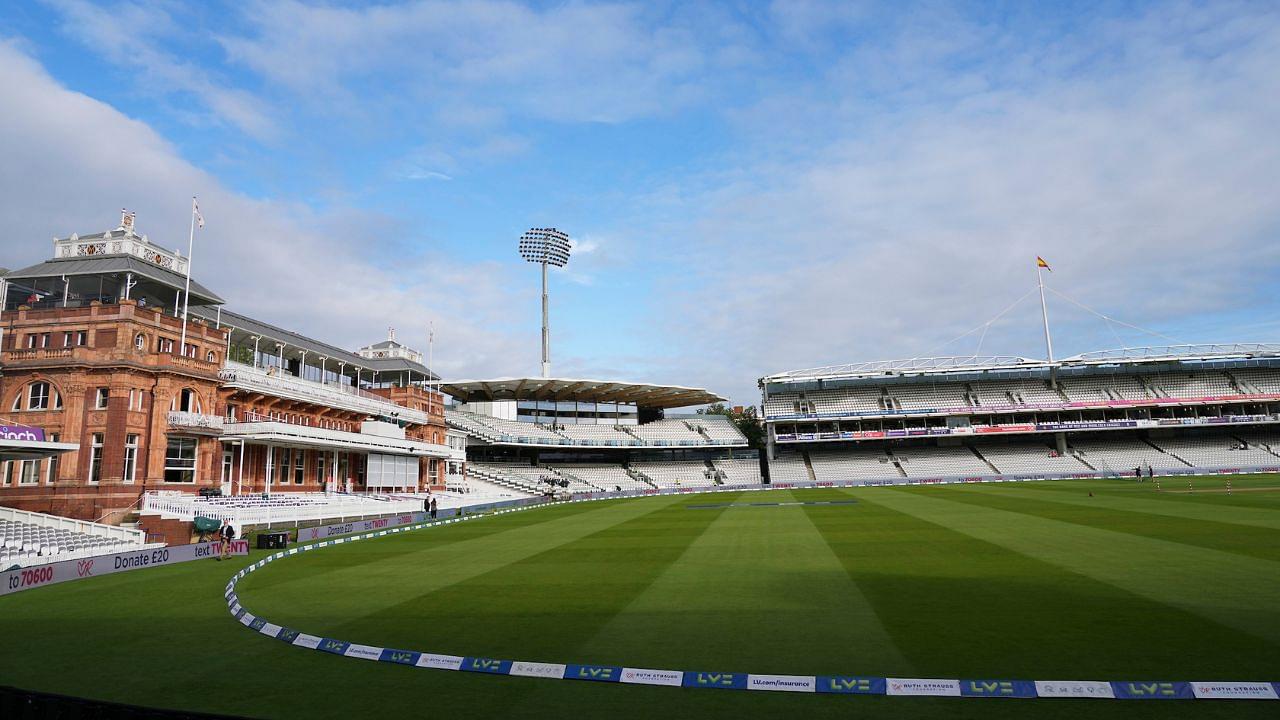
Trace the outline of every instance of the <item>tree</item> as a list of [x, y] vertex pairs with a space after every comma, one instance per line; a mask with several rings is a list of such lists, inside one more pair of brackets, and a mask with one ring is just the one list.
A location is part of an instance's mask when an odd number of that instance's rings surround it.
[[746, 438], [750, 448], [760, 451], [764, 450], [765, 440], [764, 429], [757, 416], [755, 406], [742, 407], [739, 411], [729, 407], [722, 403], [714, 403], [706, 407], [698, 410], [698, 414], [726, 416]]

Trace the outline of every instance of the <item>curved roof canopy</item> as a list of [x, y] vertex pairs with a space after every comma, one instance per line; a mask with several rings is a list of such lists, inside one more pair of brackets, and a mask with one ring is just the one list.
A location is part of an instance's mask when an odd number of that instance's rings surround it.
[[583, 379], [538, 378], [501, 378], [489, 380], [467, 380], [443, 382], [441, 390], [462, 402], [480, 402], [514, 400], [529, 400], [628, 403], [645, 408], [667, 409], [722, 402], [726, 399], [704, 389], [679, 386]]

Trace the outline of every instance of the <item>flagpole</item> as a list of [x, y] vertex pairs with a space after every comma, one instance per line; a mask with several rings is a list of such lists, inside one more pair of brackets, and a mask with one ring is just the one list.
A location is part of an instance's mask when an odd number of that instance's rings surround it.
[[187, 327], [191, 278], [191, 269], [197, 209], [197, 201], [194, 195], [192, 201], [191, 217], [185, 282], [181, 336], [179, 350], [180, 354], [185, 356], [185, 343], [187, 332]]
[[1043, 280], [1043, 268], [1041, 264], [1041, 260], [1037, 257], [1037, 274], [1042, 310], [1042, 316], [1049, 363], [1054, 363], [1053, 351], [1049, 323], [1047, 313], [1047, 306], [1045, 296], [1045, 290]]

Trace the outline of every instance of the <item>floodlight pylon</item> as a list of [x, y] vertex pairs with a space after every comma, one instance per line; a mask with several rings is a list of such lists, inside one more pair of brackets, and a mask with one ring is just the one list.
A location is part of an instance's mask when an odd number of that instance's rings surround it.
[[563, 267], [567, 264], [571, 250], [570, 238], [563, 232], [555, 228], [531, 228], [520, 237], [518, 248], [519, 255], [529, 262], [536, 263], [541, 266], [542, 293], [541, 297], [542, 317], [542, 356], [541, 373], [543, 378], [550, 377], [549, 323], [548, 266]]

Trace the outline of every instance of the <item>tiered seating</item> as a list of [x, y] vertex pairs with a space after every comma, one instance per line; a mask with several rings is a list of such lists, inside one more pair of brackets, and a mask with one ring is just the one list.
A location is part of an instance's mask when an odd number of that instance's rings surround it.
[[[713, 463], [723, 483], [728, 484], [756, 484], [761, 482], [761, 473], [759, 460], [755, 458], [714, 459]], [[805, 470], [801, 465], [801, 471]]]
[[815, 412], [819, 414], [848, 414], [880, 412], [886, 410], [882, 403], [882, 394], [878, 388], [853, 388], [813, 391], [806, 394], [806, 399], [813, 403]]
[[1162, 449], [1172, 453], [1195, 466], [1209, 468], [1222, 468], [1276, 465], [1280, 459], [1268, 452], [1260, 446], [1251, 444], [1243, 449], [1232, 447], [1241, 444], [1233, 439], [1225, 437], [1217, 437], [1174, 439], [1156, 439], [1152, 441]]
[[707, 439], [714, 444], [723, 444], [746, 445], [746, 439], [730, 419], [722, 415], [701, 415], [684, 419], [686, 423], [695, 428], [701, 428]]
[[214, 497], [203, 497], [180, 492], [168, 494], [147, 494], [143, 499], [142, 513], [158, 513], [163, 517], [192, 521], [197, 516], [231, 521], [238, 529], [251, 525], [397, 513], [421, 509], [409, 502], [381, 495], [358, 495], [342, 493], [309, 493], [287, 492], [268, 495], [249, 495]]
[[1187, 469], [1187, 465], [1168, 453], [1163, 452], [1140, 440], [1093, 441], [1089, 440], [1071, 440], [1071, 446], [1081, 454], [1083, 460], [1098, 470], [1104, 472], [1114, 472], [1122, 475], [1131, 474], [1135, 468], [1149, 465], [1155, 470], [1170, 469]]
[[1059, 384], [1073, 402], [1106, 402], [1116, 400], [1137, 400], [1146, 399], [1151, 396], [1136, 378], [1125, 376], [1101, 376], [1097, 377], [1063, 379]]
[[508, 420], [487, 416], [469, 413], [473, 421], [485, 426], [503, 436], [526, 439], [536, 441], [548, 441], [559, 443], [564, 438], [548, 427], [535, 423]]
[[575, 464], [571, 465], [565, 464], [556, 467], [560, 472], [580, 479], [605, 491], [613, 491], [620, 487], [623, 491], [635, 490], [652, 490], [653, 486], [640, 480], [635, 479], [620, 465], [581, 465]]
[[911, 384], [889, 387], [889, 394], [898, 402], [898, 408], [904, 411], [925, 411], [939, 409], [966, 407], [967, 403], [964, 398], [963, 385], [952, 383], [950, 384]]
[[802, 482], [810, 482], [811, 478], [802, 457], [788, 453], [780, 453], [769, 465], [770, 479], [771, 483]]
[[1054, 390], [1049, 388], [1045, 383], [1038, 381], [984, 381], [972, 383], [973, 393], [978, 399], [977, 407], [993, 407], [1031, 405], [1047, 405], [1062, 404], [1065, 400]]
[[810, 452], [810, 458], [816, 481], [839, 481], [865, 479], [885, 479], [901, 477], [900, 473], [882, 450], [856, 450]]
[[612, 445], [636, 445], [641, 444], [638, 440], [624, 431], [612, 425], [594, 425], [581, 424], [557, 426], [556, 432], [560, 435], [573, 441], [577, 444]]
[[1057, 456], [1052, 447], [1047, 444], [978, 445], [979, 452], [1002, 474], [1028, 474], [1059, 473], [1064, 474], [1089, 472], [1089, 468], [1070, 454]]
[[683, 421], [676, 419], [667, 419], [634, 426], [626, 426], [627, 431], [648, 444], [678, 444], [682, 445], [705, 444], [705, 440], [699, 433], [689, 428]]
[[908, 477], [949, 477], [987, 475], [994, 474], [991, 468], [966, 447], [919, 447], [917, 448], [894, 448], [893, 453]]
[[691, 487], [716, 485], [713, 472], [703, 461], [673, 461], [654, 463], [639, 463], [633, 464], [633, 468], [652, 480], [657, 487]]
[[[536, 487], [555, 488], [555, 487], [575, 493], [586, 492], [594, 492], [601, 489], [594, 485], [558, 472], [551, 467], [513, 464], [509, 465], [493, 465], [489, 467], [498, 469], [509, 477], [514, 475], [523, 479], [526, 484]], [[560, 486], [556, 483], [563, 480], [568, 483], [567, 487]]]
[[0, 518], [0, 571], [15, 565], [27, 566], [83, 557], [127, 551], [144, 547], [141, 542], [106, 536], [7, 518]]
[[1150, 377], [1149, 382], [1164, 391], [1167, 396], [1175, 398], [1190, 398], [1220, 396], [1237, 394], [1237, 390], [1232, 386], [1229, 379], [1223, 374], [1215, 372], [1200, 373], [1184, 375], [1163, 375]]
[[1236, 379], [1243, 385], [1243, 389], [1248, 393], [1256, 392], [1270, 394], [1280, 393], [1280, 372], [1268, 370], [1241, 370], [1232, 372]]

